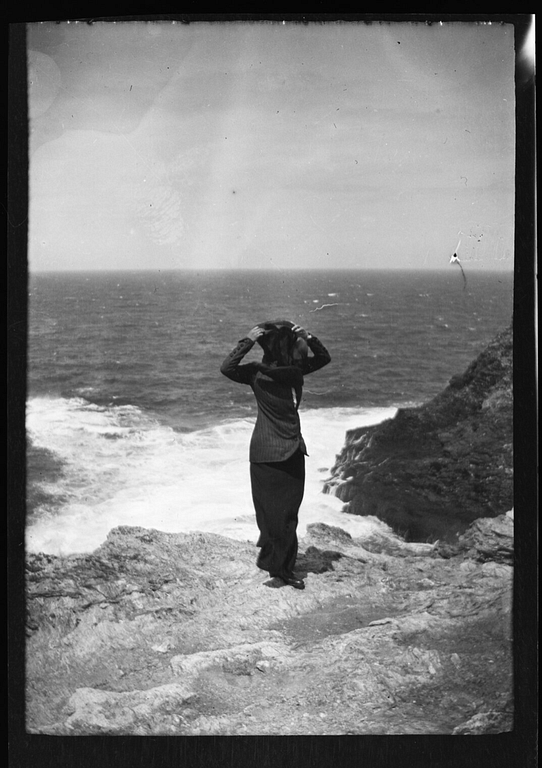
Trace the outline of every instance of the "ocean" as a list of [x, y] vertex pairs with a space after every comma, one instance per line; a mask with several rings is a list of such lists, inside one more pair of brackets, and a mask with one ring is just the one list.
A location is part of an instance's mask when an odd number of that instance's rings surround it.
[[[72, 272], [31, 274], [29, 284], [26, 549], [56, 554], [93, 551], [119, 525], [140, 526], [174, 532], [201, 530], [256, 542], [257, 532], [250, 493], [248, 447], [257, 409], [250, 388], [230, 381], [219, 373], [221, 361], [258, 321], [285, 317], [303, 326], [325, 343], [333, 359], [327, 367], [306, 377], [300, 412], [303, 433], [308, 449], [306, 491], [300, 514], [300, 536], [312, 521], [338, 525], [356, 536], [368, 522], [342, 512], [342, 502], [321, 490], [349, 429], [393, 417], [398, 407], [420, 404], [441, 392], [453, 375], [460, 373], [512, 319], [513, 275], [507, 272], [468, 271], [466, 286], [460, 270], [452, 265], [445, 271], [204, 271]], [[258, 359], [257, 345], [245, 360]]]

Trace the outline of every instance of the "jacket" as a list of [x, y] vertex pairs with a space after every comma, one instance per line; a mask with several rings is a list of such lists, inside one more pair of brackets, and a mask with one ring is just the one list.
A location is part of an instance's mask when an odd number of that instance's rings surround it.
[[[292, 386], [266, 374], [259, 363], [249, 363], [241, 365], [241, 361], [255, 344], [250, 338], [243, 338], [225, 359], [220, 368], [223, 375], [236, 382], [248, 385], [253, 389], [258, 408], [257, 419], [250, 443], [249, 456], [250, 461], [256, 463], [278, 462], [285, 461], [299, 448], [306, 456], [308, 452], [302, 436], [298, 409], [300, 396], [295, 403]], [[300, 373], [305, 376], [329, 364], [331, 357], [323, 344], [314, 336], [308, 336], [307, 343], [314, 356], [304, 358]]]

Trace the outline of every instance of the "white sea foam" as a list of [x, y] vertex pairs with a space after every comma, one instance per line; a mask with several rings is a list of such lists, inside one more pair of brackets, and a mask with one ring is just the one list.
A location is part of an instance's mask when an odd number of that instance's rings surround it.
[[[67, 500], [53, 512], [39, 511], [27, 528], [27, 550], [58, 554], [92, 551], [103, 542], [111, 529], [119, 525], [140, 526], [171, 532], [198, 530], [219, 533], [235, 539], [256, 541], [258, 536], [250, 493], [248, 447], [253, 426], [253, 420], [238, 420], [222, 423], [208, 429], [181, 434], [151, 418], [134, 406], [104, 407], [90, 404], [83, 399], [31, 398], [27, 410], [27, 430], [35, 446], [50, 449], [63, 463], [63, 478], [44, 488], [53, 493], [63, 493]], [[308, 523], [321, 522], [339, 526], [358, 536], [372, 524], [369, 520], [341, 513], [342, 503], [335, 497], [321, 493], [323, 484], [343, 444], [347, 429], [379, 422], [394, 415], [395, 408], [330, 408], [308, 410], [301, 413], [303, 433], [308, 447], [306, 490], [300, 513], [299, 535], [304, 535]]]

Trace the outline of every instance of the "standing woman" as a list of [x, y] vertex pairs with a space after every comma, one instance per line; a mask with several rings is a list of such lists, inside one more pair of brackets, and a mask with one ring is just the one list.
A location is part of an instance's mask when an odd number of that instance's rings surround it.
[[[304, 494], [306, 448], [301, 432], [298, 410], [302, 395], [303, 377], [330, 363], [330, 355], [320, 341], [302, 328], [286, 320], [259, 323], [237, 345], [222, 363], [221, 372], [233, 381], [249, 385], [253, 390], [258, 406], [257, 419], [251, 440], [249, 453], [252, 494], [260, 536], [257, 545], [261, 549], [256, 564], [273, 577], [278, 577], [286, 584], [298, 589], [304, 589], [304, 581], [295, 577], [294, 572], [298, 546], [297, 537], [298, 512]], [[262, 362], [239, 364], [257, 341], [264, 351]]]

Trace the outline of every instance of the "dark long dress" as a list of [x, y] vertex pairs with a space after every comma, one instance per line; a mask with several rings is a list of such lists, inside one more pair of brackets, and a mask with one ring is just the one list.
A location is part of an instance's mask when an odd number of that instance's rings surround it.
[[257, 544], [261, 549], [257, 561], [258, 567], [269, 572], [271, 576], [287, 578], [292, 575], [295, 565], [298, 547], [297, 535], [298, 513], [304, 494], [305, 470], [305, 456], [299, 448], [293, 455], [283, 462], [251, 463], [250, 468], [252, 495], [260, 535]]

